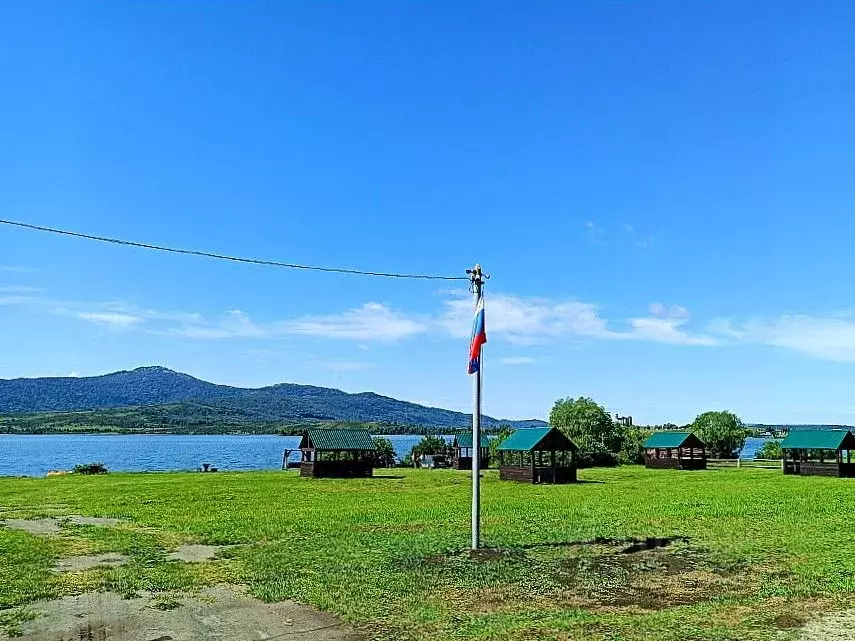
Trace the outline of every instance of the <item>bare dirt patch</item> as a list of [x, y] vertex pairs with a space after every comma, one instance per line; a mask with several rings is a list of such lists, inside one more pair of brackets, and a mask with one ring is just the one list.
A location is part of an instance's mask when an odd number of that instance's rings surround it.
[[0, 520], [0, 524], [12, 529], [21, 530], [37, 536], [48, 536], [60, 533], [63, 523], [93, 526], [112, 527], [123, 523], [121, 519], [102, 517], [92, 517], [77, 515], [58, 517], [48, 517], [33, 519], [12, 519]]
[[[629, 609], [653, 611], [676, 606], [693, 604], [738, 593], [750, 582], [758, 580], [752, 573], [739, 573], [716, 566], [705, 552], [691, 546], [685, 537], [637, 539], [597, 539], [589, 541], [559, 542], [505, 549], [485, 549], [474, 552], [460, 551], [427, 557], [421, 562], [428, 568], [470, 575], [472, 563], [496, 565], [494, 583], [478, 590], [474, 601], [470, 590], [462, 608], [479, 612], [507, 609], [526, 601], [542, 598], [551, 603], [561, 602], [567, 606], [599, 611], [609, 611]], [[529, 586], [527, 595], [519, 590], [521, 582]], [[539, 577], [536, 586], [529, 585], [529, 577]]]
[[196, 641], [207, 639], [222, 641], [259, 641], [267, 639], [293, 639], [297, 641], [358, 641], [359, 637], [353, 629], [332, 616], [292, 602], [269, 604], [247, 597], [233, 587], [219, 586], [191, 596], [178, 596], [167, 602], [151, 595], [132, 599], [124, 599], [114, 593], [89, 593], [53, 601], [36, 603], [27, 607], [42, 615], [21, 625], [21, 641]]
[[96, 526], [111, 527], [116, 526], [123, 522], [122, 519], [106, 517], [93, 517], [76, 515], [72, 515], [65, 518], [71, 523], [77, 525], [83, 525]]
[[617, 550], [611, 546], [601, 546], [597, 554], [568, 558], [559, 564], [556, 577], [565, 588], [565, 595], [569, 600], [585, 607], [635, 607], [647, 610], [655, 610], [705, 601], [735, 591], [738, 585], [734, 577], [709, 566], [700, 551], [689, 549], [668, 550], [658, 544], [650, 547], [634, 547]]
[[60, 533], [60, 522], [57, 518], [47, 517], [49, 518], [31, 519], [7, 519], [0, 522], [8, 528], [12, 529], [21, 530], [34, 535], [44, 536], [56, 534]]
[[811, 620], [805, 625], [798, 639], [802, 641], [855, 641], [855, 609], [846, 611], [830, 613]]
[[226, 549], [230, 546], [196, 545], [182, 545], [175, 551], [167, 555], [167, 559], [191, 563], [198, 562], [202, 562], [213, 559], [220, 550]]
[[112, 553], [98, 555], [80, 556], [69, 557], [58, 560], [54, 568], [57, 572], [81, 571], [99, 567], [117, 567], [125, 564], [129, 558], [125, 555]]

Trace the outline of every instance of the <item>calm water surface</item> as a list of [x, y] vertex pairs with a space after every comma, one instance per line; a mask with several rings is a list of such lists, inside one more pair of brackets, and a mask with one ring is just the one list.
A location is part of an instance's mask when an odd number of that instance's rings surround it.
[[[81, 463], [98, 462], [105, 464], [110, 471], [151, 471], [196, 470], [205, 462], [222, 470], [257, 470], [281, 468], [284, 450], [298, 448], [300, 436], [250, 435], [198, 435], [194, 436], [174, 435], [0, 435], [0, 475], [44, 476], [49, 470], [68, 470]], [[394, 444], [398, 458], [405, 456], [421, 437], [408, 435], [385, 436]], [[299, 452], [293, 452], [291, 460], [299, 460]]]
[[[0, 475], [27, 476], [43, 476], [50, 470], [70, 469], [78, 463], [101, 462], [113, 471], [149, 471], [196, 470], [205, 462], [222, 470], [247, 470], [280, 469], [284, 450], [298, 448], [300, 438], [269, 435], [243, 436], [117, 435], [0, 435]], [[386, 437], [394, 444], [398, 458], [405, 456], [421, 437], [409, 435], [392, 435]], [[741, 454], [742, 458], [753, 458], [766, 439], [749, 438]], [[293, 452], [291, 460], [299, 460], [299, 452]]]

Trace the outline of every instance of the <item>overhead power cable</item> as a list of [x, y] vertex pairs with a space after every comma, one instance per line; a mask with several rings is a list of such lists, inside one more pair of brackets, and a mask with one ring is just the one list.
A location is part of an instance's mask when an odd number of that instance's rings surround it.
[[37, 231], [120, 245], [178, 254], [197, 256], [226, 261], [284, 268], [323, 272], [391, 278], [453, 281], [470, 279], [466, 276], [451, 276], [370, 271], [336, 267], [317, 266], [289, 263], [271, 260], [234, 256], [202, 251], [170, 247], [76, 232], [15, 221], [0, 219], [1, 224]]

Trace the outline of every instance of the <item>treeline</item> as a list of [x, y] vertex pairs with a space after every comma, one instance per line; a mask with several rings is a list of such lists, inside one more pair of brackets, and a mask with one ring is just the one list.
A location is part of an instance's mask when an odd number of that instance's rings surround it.
[[23, 434], [85, 434], [90, 433], [113, 434], [177, 434], [181, 435], [260, 434], [299, 435], [308, 427], [363, 427], [378, 435], [405, 435], [448, 434], [467, 430], [468, 426], [437, 428], [391, 422], [308, 420], [261, 420], [224, 408], [194, 402], [164, 405], [68, 412], [45, 412], [0, 416], [0, 433]]
[[667, 423], [661, 426], [626, 426], [613, 419], [611, 414], [592, 399], [583, 397], [558, 399], [550, 412], [549, 424], [560, 429], [579, 447], [579, 458], [582, 466], [594, 466], [642, 463], [644, 458], [644, 442], [656, 429], [680, 429], [693, 432], [704, 441], [711, 456], [717, 458], [734, 458], [743, 447], [750, 432], [737, 415], [729, 411], [711, 411], [702, 413], [690, 424], [679, 428], [674, 424]]

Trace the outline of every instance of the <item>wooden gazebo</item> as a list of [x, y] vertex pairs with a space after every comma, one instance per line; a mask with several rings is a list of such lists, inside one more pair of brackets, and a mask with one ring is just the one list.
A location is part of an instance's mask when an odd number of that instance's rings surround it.
[[644, 443], [645, 453], [645, 467], [656, 469], [667, 468], [685, 470], [701, 470], [706, 469], [707, 462], [706, 449], [704, 442], [691, 432], [683, 431], [660, 431], [652, 434]]
[[833, 476], [850, 478], [855, 477], [855, 464], [852, 460], [852, 450], [855, 450], [855, 436], [849, 430], [792, 430], [781, 444], [783, 474]]
[[301, 456], [300, 475], [306, 477], [338, 477], [342, 478], [369, 477], [373, 474], [373, 460], [374, 446], [369, 432], [364, 429], [332, 429], [310, 428], [304, 434], [300, 443]]
[[500, 479], [539, 483], [572, 483], [576, 481], [576, 458], [577, 446], [558, 429], [547, 427], [545, 428], [528, 428], [515, 430], [498, 448]]
[[[455, 435], [452, 445], [453, 450], [452, 467], [461, 470], [468, 470], [472, 469], [473, 452], [473, 436], [471, 432]], [[480, 469], [485, 469], [489, 467], [489, 437], [482, 434], [480, 438], [481, 442], [480, 453]]]

